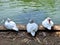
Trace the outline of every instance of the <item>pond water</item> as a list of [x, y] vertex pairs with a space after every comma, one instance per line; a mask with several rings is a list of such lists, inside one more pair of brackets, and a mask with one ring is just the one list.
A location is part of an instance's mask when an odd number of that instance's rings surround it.
[[60, 17], [60, 0], [0, 0], [0, 24], [3, 24], [3, 19], [4, 21], [8, 18], [12, 19], [14, 21], [19, 24], [27, 24], [29, 20], [29, 19], [33, 19], [37, 24], [41, 24], [42, 21], [47, 17], [51, 17], [54, 23], [56, 24], [60, 24], [60, 19], [59, 21]]

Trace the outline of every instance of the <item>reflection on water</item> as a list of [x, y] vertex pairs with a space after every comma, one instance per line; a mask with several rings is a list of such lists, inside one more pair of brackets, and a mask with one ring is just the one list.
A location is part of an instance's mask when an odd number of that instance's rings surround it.
[[[59, 4], [60, 0], [55, 1], [57, 0], [0, 0], [0, 22], [3, 20], [6, 20], [7, 16], [8, 17], [15, 21], [16, 23], [27, 24], [29, 19], [31, 18], [35, 20], [36, 23], [41, 24], [42, 20], [44, 20], [47, 16], [48, 18], [48, 16], [52, 18], [52, 20], [56, 23], [54, 24], [59, 24], [60, 20], [59, 22], [60, 17], [59, 13], [60, 15], [60, 8], [59, 10], [60, 6], [60, 2]], [[1, 24], [2, 23], [0, 23], [0, 24]]]

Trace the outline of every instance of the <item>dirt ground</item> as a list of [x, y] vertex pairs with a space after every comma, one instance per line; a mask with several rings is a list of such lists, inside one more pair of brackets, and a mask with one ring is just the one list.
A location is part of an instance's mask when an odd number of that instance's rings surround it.
[[25, 31], [20, 31], [17, 36], [15, 32], [0, 32], [0, 45], [60, 45], [60, 37], [54, 33], [52, 33], [46, 32], [46, 36], [44, 36], [42, 32], [39, 31], [37, 32], [35, 37], [33, 37]]

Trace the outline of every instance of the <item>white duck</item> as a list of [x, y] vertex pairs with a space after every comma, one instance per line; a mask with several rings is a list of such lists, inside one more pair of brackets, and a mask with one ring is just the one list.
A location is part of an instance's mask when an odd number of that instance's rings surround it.
[[48, 29], [51, 30], [51, 28], [54, 24], [51, 19], [52, 18], [47, 17], [42, 23], [43, 26]]
[[16, 31], [18, 31], [18, 29], [15, 22], [14, 22], [10, 19], [8, 18], [5, 22], [5, 24], [4, 24], [7, 29], [12, 29]]
[[35, 36], [35, 31], [36, 33], [38, 29], [38, 25], [36, 23], [35, 24], [33, 20], [29, 20], [31, 21], [27, 24], [26, 29], [27, 27], [27, 31], [29, 34], [30, 32], [32, 36]]

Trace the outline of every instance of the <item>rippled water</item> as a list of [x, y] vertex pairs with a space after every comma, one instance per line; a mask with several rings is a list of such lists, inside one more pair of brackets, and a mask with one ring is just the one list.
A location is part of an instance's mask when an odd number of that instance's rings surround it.
[[0, 24], [3, 24], [3, 21], [1, 20], [6, 20], [6, 18], [10, 18], [17, 23], [22, 24], [27, 24], [29, 20], [30, 19], [34, 19], [36, 23], [41, 24], [41, 23], [45, 18], [49, 16], [49, 18], [50, 16], [55, 24], [59, 24], [60, 22], [59, 18], [60, 20], [60, 0], [0, 0]]

